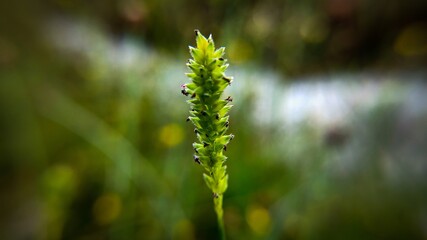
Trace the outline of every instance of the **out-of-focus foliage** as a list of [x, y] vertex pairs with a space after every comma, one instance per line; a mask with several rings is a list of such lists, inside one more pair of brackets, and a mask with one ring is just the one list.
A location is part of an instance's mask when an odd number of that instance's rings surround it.
[[[228, 72], [236, 78], [230, 88], [236, 107], [230, 112], [231, 130], [237, 136], [227, 149], [229, 180], [229, 187], [224, 197], [224, 216], [228, 239], [427, 239], [427, 147], [427, 87], [424, 66], [426, 62], [426, 1], [417, 0], [395, 1], [335, 0], [313, 1], [178, 1], [66, 1], [0, 1], [0, 213], [0, 239], [218, 239], [218, 233], [211, 197], [192, 158], [191, 144], [194, 140], [193, 128], [185, 122], [187, 107], [180, 92], [180, 85], [186, 82], [184, 61], [189, 57], [187, 46], [193, 43], [194, 28], [213, 33], [217, 43], [227, 47], [228, 58], [234, 67]], [[303, 77], [317, 73], [316, 77]]]

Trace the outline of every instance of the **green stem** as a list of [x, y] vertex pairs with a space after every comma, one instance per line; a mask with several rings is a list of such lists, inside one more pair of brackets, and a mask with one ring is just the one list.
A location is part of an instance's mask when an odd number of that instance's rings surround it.
[[221, 238], [222, 240], [226, 240], [225, 230], [224, 226], [223, 215], [223, 207], [222, 209], [223, 196], [221, 195], [217, 197], [214, 197], [214, 206], [217, 217], [219, 229], [220, 230]]

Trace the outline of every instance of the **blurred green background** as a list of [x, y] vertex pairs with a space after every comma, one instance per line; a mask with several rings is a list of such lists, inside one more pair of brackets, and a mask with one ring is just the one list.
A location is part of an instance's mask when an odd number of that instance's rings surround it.
[[224, 46], [231, 66], [227, 72], [236, 79], [226, 94], [234, 97], [230, 130], [236, 137], [228, 148], [229, 188], [224, 198], [226, 232], [229, 239], [427, 239], [427, 48], [427, 1], [419, 0], [372, 1], [364, 0], [268, 0], [232, 1], [162, 0], [86, 1], [59, 0], [31, 1], [0, 1], [0, 150], [0, 239], [219, 239], [211, 194], [202, 179], [202, 170], [192, 159], [193, 126], [185, 122], [189, 108], [180, 92], [180, 85], [188, 81], [185, 76], [189, 45], [194, 45], [194, 28], [206, 35], [212, 33], [218, 47]]

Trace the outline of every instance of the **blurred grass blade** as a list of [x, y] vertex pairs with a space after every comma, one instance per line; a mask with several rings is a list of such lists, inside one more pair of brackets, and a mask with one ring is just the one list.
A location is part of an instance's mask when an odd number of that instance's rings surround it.
[[[151, 163], [146, 160], [129, 141], [99, 118], [58, 91], [51, 88], [48, 89], [48, 100], [39, 98], [36, 104], [37, 108], [41, 115], [61, 125], [82, 138], [94, 146], [111, 159], [116, 169], [121, 172], [123, 176], [138, 187], [142, 187], [151, 194], [169, 193], [170, 189], [162, 176], [158, 172]], [[142, 175], [143, 181], [136, 181], [135, 171]], [[43, 98], [47, 97], [44, 94]]]

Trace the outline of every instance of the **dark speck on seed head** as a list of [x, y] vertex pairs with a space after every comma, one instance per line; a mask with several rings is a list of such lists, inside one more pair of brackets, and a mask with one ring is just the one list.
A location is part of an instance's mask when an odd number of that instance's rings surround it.
[[194, 155], [194, 160], [196, 163], [201, 164], [200, 160], [198, 156]]

